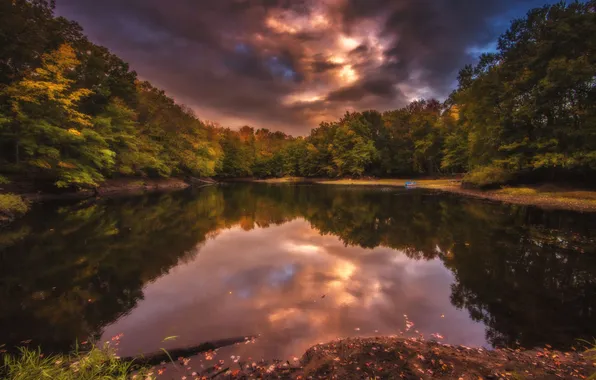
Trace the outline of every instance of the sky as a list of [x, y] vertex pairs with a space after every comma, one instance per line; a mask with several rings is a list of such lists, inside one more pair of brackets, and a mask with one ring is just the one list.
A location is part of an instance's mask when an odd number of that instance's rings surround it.
[[547, 0], [169, 0], [57, 0], [57, 14], [79, 22], [93, 42], [107, 47], [130, 64], [140, 77], [163, 89], [178, 102], [190, 106], [199, 118], [233, 128], [244, 125], [282, 131], [295, 135], [305, 135], [322, 121], [331, 121], [350, 111], [397, 109], [414, 99], [435, 97], [442, 100], [453, 90], [459, 69], [475, 60], [481, 52], [494, 50], [498, 36], [508, 28], [511, 19], [522, 16], [531, 8], [543, 5]]

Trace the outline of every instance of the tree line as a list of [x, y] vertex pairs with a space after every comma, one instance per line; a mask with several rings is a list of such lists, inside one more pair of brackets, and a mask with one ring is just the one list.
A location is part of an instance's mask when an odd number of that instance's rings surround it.
[[126, 63], [103, 47], [91, 43], [83, 34], [80, 25], [60, 17], [54, 17], [52, 3], [44, 0], [0, 0], [0, 167], [3, 173], [25, 173], [30, 177], [52, 180], [59, 187], [83, 187], [96, 186], [106, 178], [118, 176], [140, 176], [163, 177], [191, 174], [199, 176], [214, 176], [222, 160], [223, 153], [213, 128], [196, 118], [188, 108], [177, 104], [162, 91], [155, 88], [150, 83], [137, 80], [137, 76]]
[[199, 120], [188, 107], [177, 104], [162, 91], [139, 79], [127, 64], [104, 48], [90, 42], [76, 23], [53, 15], [53, 3], [43, 0], [0, 0], [0, 173], [52, 180], [58, 187], [94, 187], [107, 178], [134, 176], [160, 177], [179, 176], [259, 177], [303, 176], [308, 177], [333, 177], [442, 175], [467, 172], [467, 181], [481, 186], [498, 184], [521, 179], [550, 180], [569, 178], [590, 179], [596, 168], [596, 40], [596, 1], [561, 3], [531, 10], [524, 18], [513, 21], [510, 27], [499, 39], [496, 52], [483, 54], [476, 65], [468, 65], [460, 71], [456, 90], [443, 103], [435, 99], [414, 101], [405, 107], [389, 111], [348, 112], [337, 121], [322, 123], [305, 137], [292, 137], [282, 132], [245, 126], [236, 131]]

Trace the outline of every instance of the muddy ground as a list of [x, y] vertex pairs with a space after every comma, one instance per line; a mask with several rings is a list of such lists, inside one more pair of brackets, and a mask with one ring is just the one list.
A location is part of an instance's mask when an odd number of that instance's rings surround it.
[[262, 361], [232, 361], [227, 358], [219, 358], [216, 351], [203, 352], [199, 358], [180, 358], [177, 366], [156, 366], [155, 371], [164, 379], [286, 379], [462, 379], [466, 380], [493, 379], [587, 379], [596, 372], [596, 358], [582, 351], [561, 352], [552, 350], [548, 347], [531, 350], [519, 350], [505, 349], [489, 350], [443, 344], [436, 341], [427, 341], [413, 338], [377, 337], [373, 338], [351, 338], [318, 345], [311, 348], [300, 358], [295, 358], [291, 361], [266, 362]]

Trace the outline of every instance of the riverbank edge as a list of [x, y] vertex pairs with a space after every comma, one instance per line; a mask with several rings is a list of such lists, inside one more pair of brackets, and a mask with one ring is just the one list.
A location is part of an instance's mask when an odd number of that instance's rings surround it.
[[[217, 368], [224, 379], [244, 379], [249, 378], [272, 379], [451, 379], [465, 380], [492, 379], [586, 379], [596, 373], [595, 358], [592, 351], [574, 350], [567, 352], [556, 351], [547, 346], [530, 350], [512, 349], [488, 349], [444, 344], [434, 340], [425, 340], [421, 338], [407, 338], [395, 336], [382, 336], [362, 338], [342, 338], [326, 343], [321, 343], [311, 347], [299, 358], [293, 358], [293, 362], [285, 361], [239, 362], [226, 368], [226, 364], [222, 363]], [[211, 369], [207, 369], [206, 377], [199, 373], [197, 378], [210, 378]]]
[[126, 179], [119, 179], [107, 180], [94, 190], [89, 189], [76, 191], [39, 191], [32, 183], [20, 182], [16, 182], [0, 186], [0, 194], [15, 194], [20, 196], [28, 202], [34, 202], [50, 200], [71, 199], [85, 199], [95, 197], [115, 197], [123, 195], [132, 195], [153, 192], [162, 192], [182, 190], [190, 187], [191, 184], [180, 178], [155, 179], [135, 178], [128, 178]]
[[[421, 179], [416, 181], [418, 188], [428, 189], [486, 200], [513, 204], [535, 206], [548, 209], [568, 210], [582, 212], [596, 212], [596, 191], [591, 191], [573, 188], [563, 188], [546, 184], [535, 186], [509, 187], [493, 190], [464, 189], [459, 182], [452, 179]], [[26, 202], [67, 199], [83, 199], [97, 197], [112, 197], [141, 194], [152, 192], [163, 192], [183, 190], [193, 185], [181, 178], [154, 179], [138, 178], [119, 179], [107, 180], [98, 187], [96, 191], [90, 190], [63, 192], [53, 192], [36, 191], [35, 187], [29, 183], [17, 182], [6, 185], [0, 185], [0, 194], [15, 194], [21, 196]], [[404, 188], [407, 179], [337, 179], [290, 177], [281, 178], [263, 179], [248, 178], [220, 179], [223, 182], [287, 183], [310, 183], [323, 185], [350, 186], [380, 186]]]
[[[152, 367], [143, 363], [144, 357], [117, 359], [116, 354], [109, 346], [98, 348], [93, 347], [89, 353], [79, 352], [69, 356], [42, 359], [38, 351], [24, 350], [21, 357], [10, 357], [14, 368], [20, 368], [30, 374], [39, 372], [49, 365], [45, 370], [76, 371], [81, 368], [79, 363], [87, 362], [94, 358], [96, 368], [103, 370], [107, 367], [130, 369], [134, 373], [145, 372], [143, 378], [155, 379], [155, 374], [192, 379], [244, 379], [249, 378], [272, 379], [361, 379], [365, 378], [400, 379], [455, 379], [468, 380], [475, 379], [585, 379], [596, 374], [596, 364], [593, 350], [574, 350], [567, 352], [553, 350], [548, 346], [529, 350], [513, 349], [486, 349], [444, 344], [437, 341], [393, 336], [362, 338], [342, 338], [310, 347], [303, 355], [286, 361], [280, 360], [241, 361], [232, 356], [233, 362], [219, 358], [215, 348], [207, 348], [197, 355], [205, 355], [205, 361], [194, 359], [194, 354], [179, 356], [173, 351], [167, 352], [161, 363]], [[9, 368], [0, 368], [9, 378], [19, 378], [19, 373], [8, 373]], [[180, 365], [173, 362], [176, 358]], [[15, 365], [20, 361], [24, 365]]]
[[[463, 189], [459, 182], [452, 179], [422, 179], [415, 181], [418, 188], [428, 189], [486, 200], [505, 203], [539, 207], [546, 209], [553, 209], [583, 212], [596, 212], [596, 191], [591, 191], [573, 188], [564, 188], [546, 184], [532, 186], [506, 187], [494, 190]], [[406, 179], [365, 179], [361, 180], [355, 179], [314, 179], [294, 177], [282, 178], [258, 180], [253, 180], [254, 182], [273, 183], [299, 183], [304, 182], [324, 185], [347, 186], [380, 186], [405, 188]]]
[[328, 378], [333, 377], [342, 379], [357, 378], [416, 378], [429, 379], [433, 378], [456, 379], [511, 379], [528, 378], [545, 379], [568, 378], [585, 378], [591, 376], [596, 370], [593, 357], [577, 351], [567, 352], [554, 351], [547, 347], [529, 350], [498, 349], [490, 350], [460, 346], [454, 346], [438, 342], [414, 338], [390, 337], [375, 337], [371, 338], [348, 338], [317, 345], [309, 349], [301, 359], [303, 375]]
[[16, 182], [0, 185], [0, 225], [10, 224], [15, 220], [28, 212], [31, 203], [56, 200], [75, 200], [111, 198], [140, 195], [148, 193], [180, 191], [189, 188], [191, 184], [179, 178], [155, 179], [132, 178], [128, 179], [107, 180], [94, 190], [89, 189], [76, 191], [40, 191], [32, 182]]

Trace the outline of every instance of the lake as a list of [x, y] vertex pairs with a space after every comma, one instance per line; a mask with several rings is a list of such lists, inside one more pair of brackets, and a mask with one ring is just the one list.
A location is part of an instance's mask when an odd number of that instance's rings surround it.
[[309, 346], [342, 337], [388, 335], [419, 336], [452, 344], [488, 347], [530, 347], [547, 345], [568, 350], [579, 339], [596, 337], [596, 215], [499, 204], [421, 189], [377, 188], [312, 185], [229, 184], [188, 191], [111, 199], [37, 203], [28, 215], [0, 231], [0, 343], [9, 348], [27, 340], [49, 352], [68, 351], [76, 341], [113, 341], [122, 356], [195, 345], [206, 341], [259, 336], [248, 343], [224, 348], [226, 355], [270, 359], [286, 359], [301, 355]]

